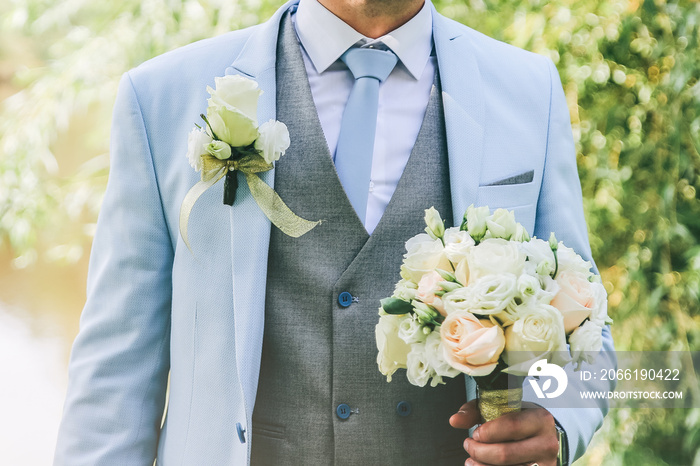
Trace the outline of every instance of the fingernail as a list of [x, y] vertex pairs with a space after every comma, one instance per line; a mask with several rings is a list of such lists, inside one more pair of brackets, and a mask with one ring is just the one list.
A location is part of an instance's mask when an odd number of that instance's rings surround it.
[[467, 459], [465, 463], [465, 466], [473, 466], [474, 464], [473, 460], [469, 459]]
[[474, 440], [479, 441], [480, 439], [480, 429], [478, 429], [474, 431], [472, 436]]
[[464, 448], [469, 454], [469, 450], [470, 444], [469, 439], [466, 439], [464, 443]]
[[467, 410], [463, 408], [460, 408], [458, 412], [458, 414], [466, 414], [467, 412]]

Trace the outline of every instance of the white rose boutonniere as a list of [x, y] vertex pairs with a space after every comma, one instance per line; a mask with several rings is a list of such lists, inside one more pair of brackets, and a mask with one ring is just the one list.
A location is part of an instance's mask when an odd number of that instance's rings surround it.
[[296, 216], [279, 197], [257, 174], [273, 169], [273, 163], [281, 157], [290, 145], [290, 139], [286, 124], [272, 119], [258, 127], [257, 116], [258, 99], [263, 92], [254, 80], [242, 76], [235, 75], [215, 78], [215, 88], [207, 87], [210, 96], [206, 113], [201, 115], [206, 128], [197, 126], [189, 133], [187, 157], [191, 166], [201, 174], [201, 180], [185, 195], [180, 212], [180, 233], [187, 247], [191, 249], [188, 239], [187, 228], [190, 213], [199, 196], [224, 177], [224, 205], [234, 205], [238, 182], [237, 170], [244, 174], [251, 193], [258, 205], [272, 223], [289, 236], [298, 237], [313, 229], [320, 221], [309, 221]]

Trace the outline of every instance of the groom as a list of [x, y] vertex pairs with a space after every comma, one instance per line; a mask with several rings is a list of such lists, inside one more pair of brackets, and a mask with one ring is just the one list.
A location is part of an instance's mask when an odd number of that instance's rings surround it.
[[[470, 439], [466, 430], [480, 422], [475, 409], [473, 379], [459, 377], [437, 388], [411, 386], [401, 372], [388, 384], [377, 370], [374, 335], [379, 299], [392, 293], [406, 240], [422, 230], [423, 209], [434, 206], [456, 225], [469, 204], [509, 208], [532, 235], [547, 237], [550, 231], [585, 257], [590, 257], [567, 109], [556, 69], [548, 60], [495, 41], [447, 19], [421, 0], [292, 0], [264, 24], [191, 45], [149, 61], [123, 76], [115, 106], [110, 179], [92, 252], [86, 305], [70, 362], [70, 382], [56, 453], [56, 464], [114, 465], [196, 464], [431, 464], [472, 464], [567, 464], [582, 454], [603, 418], [604, 409], [545, 410], [539, 406], [481, 425]], [[324, 222], [300, 239], [289, 238], [270, 225], [242, 181], [233, 207], [222, 204], [222, 182], [205, 192], [189, 218], [190, 253], [178, 236], [179, 204], [198, 177], [186, 162], [187, 135], [207, 104], [206, 87], [221, 75], [246, 75], [265, 91], [259, 101], [258, 120], [278, 119], [288, 126], [292, 144], [273, 170], [261, 175], [300, 217]], [[352, 50], [389, 57], [373, 103], [349, 104], [356, 83], [370, 71], [355, 68]], [[608, 329], [604, 332], [605, 349], [613, 348]], [[162, 419], [169, 380], [167, 415]], [[369, 145], [369, 157], [359, 155]]]

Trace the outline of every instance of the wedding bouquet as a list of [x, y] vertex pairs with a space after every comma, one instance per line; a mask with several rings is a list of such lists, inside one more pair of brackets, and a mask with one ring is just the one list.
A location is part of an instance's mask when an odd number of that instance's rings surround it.
[[[401, 368], [406, 369], [408, 382], [418, 386], [437, 386], [446, 377], [454, 377], [461, 373], [472, 376], [478, 384], [481, 415], [487, 420], [520, 408], [524, 378], [534, 363], [543, 360], [558, 365], [589, 363], [602, 346], [602, 327], [611, 321], [607, 314], [607, 294], [598, 276], [591, 272], [591, 264], [556, 239], [553, 232], [548, 241], [530, 237], [522, 225], [516, 222], [513, 212], [498, 208], [492, 215], [489, 208], [469, 206], [460, 227], [446, 228], [435, 208], [425, 210], [426, 231], [407, 241], [400, 279], [392, 296], [382, 300], [376, 330], [379, 370], [391, 381], [392, 373]], [[519, 377], [519, 388], [508, 390], [508, 375]]]

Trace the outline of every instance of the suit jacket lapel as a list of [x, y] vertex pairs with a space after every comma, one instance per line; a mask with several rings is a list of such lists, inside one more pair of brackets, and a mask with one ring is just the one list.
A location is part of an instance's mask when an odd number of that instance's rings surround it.
[[479, 183], [484, 142], [484, 103], [481, 85], [481, 75], [477, 65], [469, 38], [454, 22], [438, 14], [433, 6], [433, 33], [443, 94], [443, 99], [446, 127], [454, 224], [459, 226], [466, 208], [476, 200]]
[[[271, 224], [262, 212], [251, 195], [244, 176], [239, 174], [239, 186], [235, 202], [230, 211], [232, 276], [235, 334], [236, 363], [243, 394], [246, 413], [250, 425], [255, 399], [259, 374], [264, 326], [265, 289]], [[275, 69], [277, 41], [280, 20], [283, 14], [295, 1], [291, 1], [278, 10], [272, 18], [254, 30], [237, 58], [226, 70], [226, 75], [241, 74], [255, 80], [263, 91], [258, 104], [258, 120], [260, 124], [276, 117], [276, 84]], [[274, 169], [260, 174], [263, 181], [274, 187]]]
[[[448, 152], [450, 184], [454, 225], [460, 225], [466, 208], [476, 201], [484, 148], [484, 127], [485, 111], [483, 95], [481, 87], [481, 75], [473, 53], [470, 40], [455, 23], [441, 15], [433, 8], [433, 34], [441, 82]], [[476, 385], [472, 377], [465, 377], [467, 396], [467, 400], [476, 399]]]

